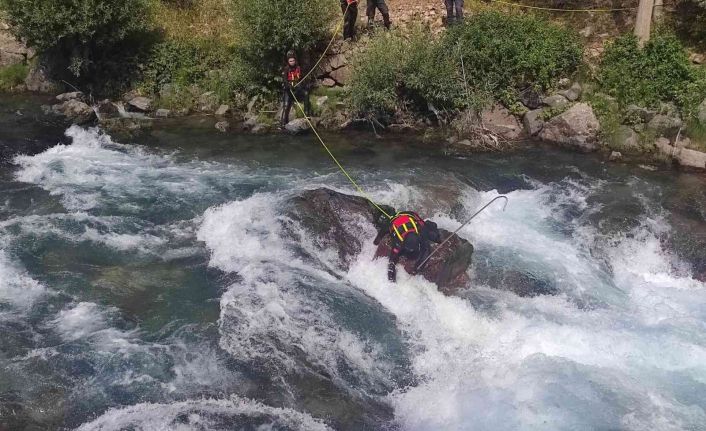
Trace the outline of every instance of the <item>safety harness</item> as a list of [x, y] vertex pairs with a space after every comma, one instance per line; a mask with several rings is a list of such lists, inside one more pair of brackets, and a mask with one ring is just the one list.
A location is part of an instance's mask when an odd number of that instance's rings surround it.
[[403, 242], [406, 237], [411, 233], [419, 234], [419, 226], [423, 227], [424, 223], [420, 217], [415, 213], [399, 213], [391, 220], [391, 233]]

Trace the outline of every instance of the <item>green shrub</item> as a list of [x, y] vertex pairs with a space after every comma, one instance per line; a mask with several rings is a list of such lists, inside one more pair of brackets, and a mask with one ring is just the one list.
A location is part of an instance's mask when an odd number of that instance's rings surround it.
[[542, 18], [531, 15], [509, 15], [497, 12], [482, 12], [466, 20], [463, 25], [456, 26], [446, 33], [443, 43], [446, 52], [457, 61], [464, 60], [467, 85], [475, 92], [489, 94], [509, 105], [513, 104], [519, 90], [533, 85], [540, 90], [546, 90], [552, 87], [557, 79], [574, 73], [582, 60], [582, 45], [576, 33]]
[[253, 93], [254, 74], [241, 59], [235, 49], [210, 40], [166, 40], [154, 45], [144, 68], [142, 90], [157, 95], [168, 83], [171, 89], [162, 104], [169, 107], [186, 107], [192, 105], [199, 92], [214, 91], [222, 102], [230, 101], [236, 92], [247, 94]]
[[270, 87], [277, 87], [280, 80], [280, 71], [287, 51], [294, 48], [299, 54], [310, 52], [315, 60], [317, 51], [321, 52], [320, 48], [326, 44], [331, 36], [331, 30], [340, 19], [340, 8], [338, 0], [309, 0], [303, 1], [281, 0], [231, 0], [237, 40], [241, 42], [240, 46], [245, 60], [254, 68], [258, 69], [261, 83]]
[[641, 50], [638, 45], [636, 37], [630, 34], [620, 37], [608, 46], [603, 56], [598, 78], [602, 90], [615, 98], [620, 105], [636, 104], [647, 107], [656, 107], [661, 102], [674, 102], [683, 110], [690, 112], [706, 97], [706, 78], [704, 73], [691, 65], [686, 52], [682, 45], [674, 35], [657, 33]]
[[[144, 38], [138, 34], [147, 30], [150, 23], [150, 0], [76, 0], [68, 1], [46, 0], [0, 0], [0, 3], [5, 10], [15, 33], [44, 54], [59, 76], [80, 84], [87, 81], [114, 80], [128, 72], [127, 68], [138, 64], [136, 48]], [[68, 70], [71, 74], [64, 74]]]
[[22, 63], [3, 67], [0, 67], [0, 91], [9, 91], [23, 83], [28, 73], [28, 66]]
[[350, 81], [349, 100], [352, 108], [357, 112], [379, 116], [388, 114], [400, 107], [407, 107], [419, 111], [426, 111], [431, 103], [437, 109], [449, 109], [459, 106], [465, 99], [458, 68], [446, 54], [441, 44], [432, 37], [430, 33], [420, 27], [405, 35], [398, 31], [390, 33], [380, 33], [373, 37], [369, 45], [354, 60], [352, 76]]

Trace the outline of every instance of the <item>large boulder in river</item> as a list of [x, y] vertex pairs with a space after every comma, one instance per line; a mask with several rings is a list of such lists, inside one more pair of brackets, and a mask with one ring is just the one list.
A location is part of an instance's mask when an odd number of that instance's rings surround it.
[[[369, 201], [362, 197], [348, 195], [328, 189], [322, 188], [304, 192], [289, 201], [289, 216], [299, 224], [310, 235], [317, 239], [315, 243], [318, 248], [333, 250], [337, 253], [341, 266], [346, 270], [363, 248], [363, 241], [373, 241], [374, 237], [366, 238], [365, 233], [372, 232], [373, 227], [378, 228], [385, 223], [386, 219]], [[446, 294], [452, 294], [468, 285], [469, 281], [467, 271], [472, 261], [473, 247], [467, 240], [454, 237], [428, 262], [420, 273], [426, 279], [437, 284], [440, 290]], [[376, 252], [376, 257], [385, 257], [389, 254], [390, 240], [389, 236], [379, 246]], [[415, 261], [403, 258], [400, 264], [411, 274]], [[440, 228], [442, 239], [446, 239], [451, 233]], [[394, 213], [394, 208], [382, 206], [387, 213]], [[385, 278], [387, 273], [381, 273], [380, 277]]]
[[60, 104], [52, 105], [52, 111], [58, 115], [62, 115], [68, 119], [78, 124], [82, 124], [87, 123], [95, 119], [96, 115], [94, 110], [92, 107], [78, 99], [70, 99]]
[[585, 103], [578, 103], [560, 115], [553, 118], [545, 124], [543, 130], [539, 133], [539, 138], [547, 142], [587, 152], [598, 150], [600, 125], [591, 107]]

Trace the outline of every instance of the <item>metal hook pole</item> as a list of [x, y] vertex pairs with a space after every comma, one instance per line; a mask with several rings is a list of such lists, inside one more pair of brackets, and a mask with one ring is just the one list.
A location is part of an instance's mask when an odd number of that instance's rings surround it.
[[414, 270], [418, 272], [429, 260], [433, 256], [447, 243], [462, 229], [466, 226], [477, 216], [481, 213], [488, 207], [496, 201], [500, 199], [506, 199], [503, 208], [503, 213], [506, 208], [509, 201], [508, 196], [498, 196], [489, 202], [479, 210], [457, 229], [445, 240], [431, 253], [427, 257], [424, 261], [418, 265]]

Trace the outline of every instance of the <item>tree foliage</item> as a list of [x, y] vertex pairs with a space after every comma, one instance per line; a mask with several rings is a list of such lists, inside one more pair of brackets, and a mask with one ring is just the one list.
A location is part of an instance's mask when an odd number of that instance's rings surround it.
[[236, 31], [236, 38], [246, 60], [263, 71], [262, 78], [264, 84], [269, 84], [278, 79], [284, 56], [288, 50], [293, 49], [300, 54], [308, 51], [314, 52], [330, 38], [333, 24], [340, 20], [340, 8], [338, 0], [309, 0], [303, 1], [281, 0], [231, 0]]
[[124, 0], [118, 1], [104, 0], [0, 0], [0, 4], [4, 9], [16, 35], [46, 55], [55, 65], [55, 71], [70, 70], [73, 80], [82, 81], [86, 77], [109, 73], [126, 73], [124, 68], [135, 54], [132, 48], [139, 45], [139, 34], [149, 29], [151, 17], [149, 0]]

